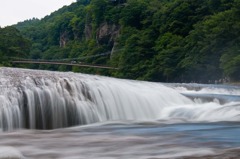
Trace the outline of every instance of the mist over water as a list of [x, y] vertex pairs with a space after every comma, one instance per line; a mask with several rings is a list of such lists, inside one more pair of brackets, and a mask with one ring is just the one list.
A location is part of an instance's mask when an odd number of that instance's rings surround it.
[[240, 143], [239, 135], [240, 129], [240, 89], [236, 86], [214, 85], [184, 84], [172, 84], [145, 82], [119, 79], [68, 72], [68, 73], [10, 68], [0, 68], [0, 130], [0, 158], [8, 155], [17, 158], [167, 158], [211, 156], [213, 158], [221, 154], [227, 154], [224, 156], [237, 156]]

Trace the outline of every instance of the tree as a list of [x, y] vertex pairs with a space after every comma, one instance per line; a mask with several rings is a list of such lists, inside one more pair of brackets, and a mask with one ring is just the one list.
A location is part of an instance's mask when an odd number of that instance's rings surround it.
[[30, 47], [31, 44], [29, 40], [25, 39], [15, 27], [6, 27], [4, 28], [0, 28], [0, 54], [2, 61], [4, 61], [9, 57], [22, 57], [20, 58], [26, 57], [29, 55]]

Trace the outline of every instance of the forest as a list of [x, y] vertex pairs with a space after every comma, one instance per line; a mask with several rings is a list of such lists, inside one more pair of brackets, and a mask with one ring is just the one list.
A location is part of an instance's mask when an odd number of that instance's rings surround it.
[[16, 66], [9, 62], [13, 58], [20, 58], [42, 60], [62, 60], [71, 62], [110, 66], [120, 68], [117, 70], [113, 70], [57, 65], [37, 65], [39, 64], [18, 65], [18, 67], [26, 67], [34, 69], [41, 69], [78, 72], [103, 75], [120, 78], [165, 82], [188, 82], [213, 83], [220, 80], [235, 81], [240, 81], [240, 0], [182, 0], [79, 0], [75, 3], [64, 7], [41, 19], [33, 18], [5, 28], [0, 28], [0, 66]]

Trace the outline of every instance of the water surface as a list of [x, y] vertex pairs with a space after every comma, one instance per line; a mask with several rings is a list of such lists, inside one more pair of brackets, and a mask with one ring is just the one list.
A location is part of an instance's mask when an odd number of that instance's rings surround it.
[[240, 90], [239, 86], [191, 84], [175, 84], [159, 83], [124, 80], [105, 77], [71, 73], [67, 73], [10, 68], [0, 68], [0, 158], [22, 158], [45, 159], [52, 158], [69, 159], [73, 158], [80, 159], [92, 158], [113, 159], [137, 159], [176, 158], [238, 158], [240, 154]]

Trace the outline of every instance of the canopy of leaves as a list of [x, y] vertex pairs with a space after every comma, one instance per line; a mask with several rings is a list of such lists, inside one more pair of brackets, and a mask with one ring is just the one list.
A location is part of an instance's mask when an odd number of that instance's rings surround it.
[[[40, 20], [34, 19], [19, 23], [15, 27], [20, 30], [21, 34], [32, 42], [30, 54], [26, 54], [29, 47], [25, 39], [22, 45], [16, 42], [22, 37], [19, 32], [15, 31], [17, 36], [10, 39], [11, 35], [5, 40], [7, 30], [0, 33], [1, 43], [1, 54], [7, 54], [10, 56], [28, 56], [28, 58], [41, 59], [77, 59], [77, 62], [81, 62], [118, 67], [119, 71], [114, 71], [53, 66], [31, 66], [35, 68], [62, 70], [63, 71], [69, 70], [108, 75], [118, 77], [145, 80], [169, 82], [209, 82], [228, 77], [234, 80], [240, 80], [240, 38], [240, 4], [239, 0], [206, 0], [202, 1], [198, 0], [79, 0], [70, 6], [66, 6], [46, 17]], [[13, 43], [10, 47], [6, 47], [6, 43]], [[103, 54], [107, 52], [111, 52], [111, 54]]]
[[0, 65], [2, 64], [9, 65], [8, 61], [9, 59], [9, 57], [27, 57], [29, 56], [30, 46], [30, 41], [24, 38], [20, 33], [15, 27], [6, 27], [4, 28], [0, 28]]

